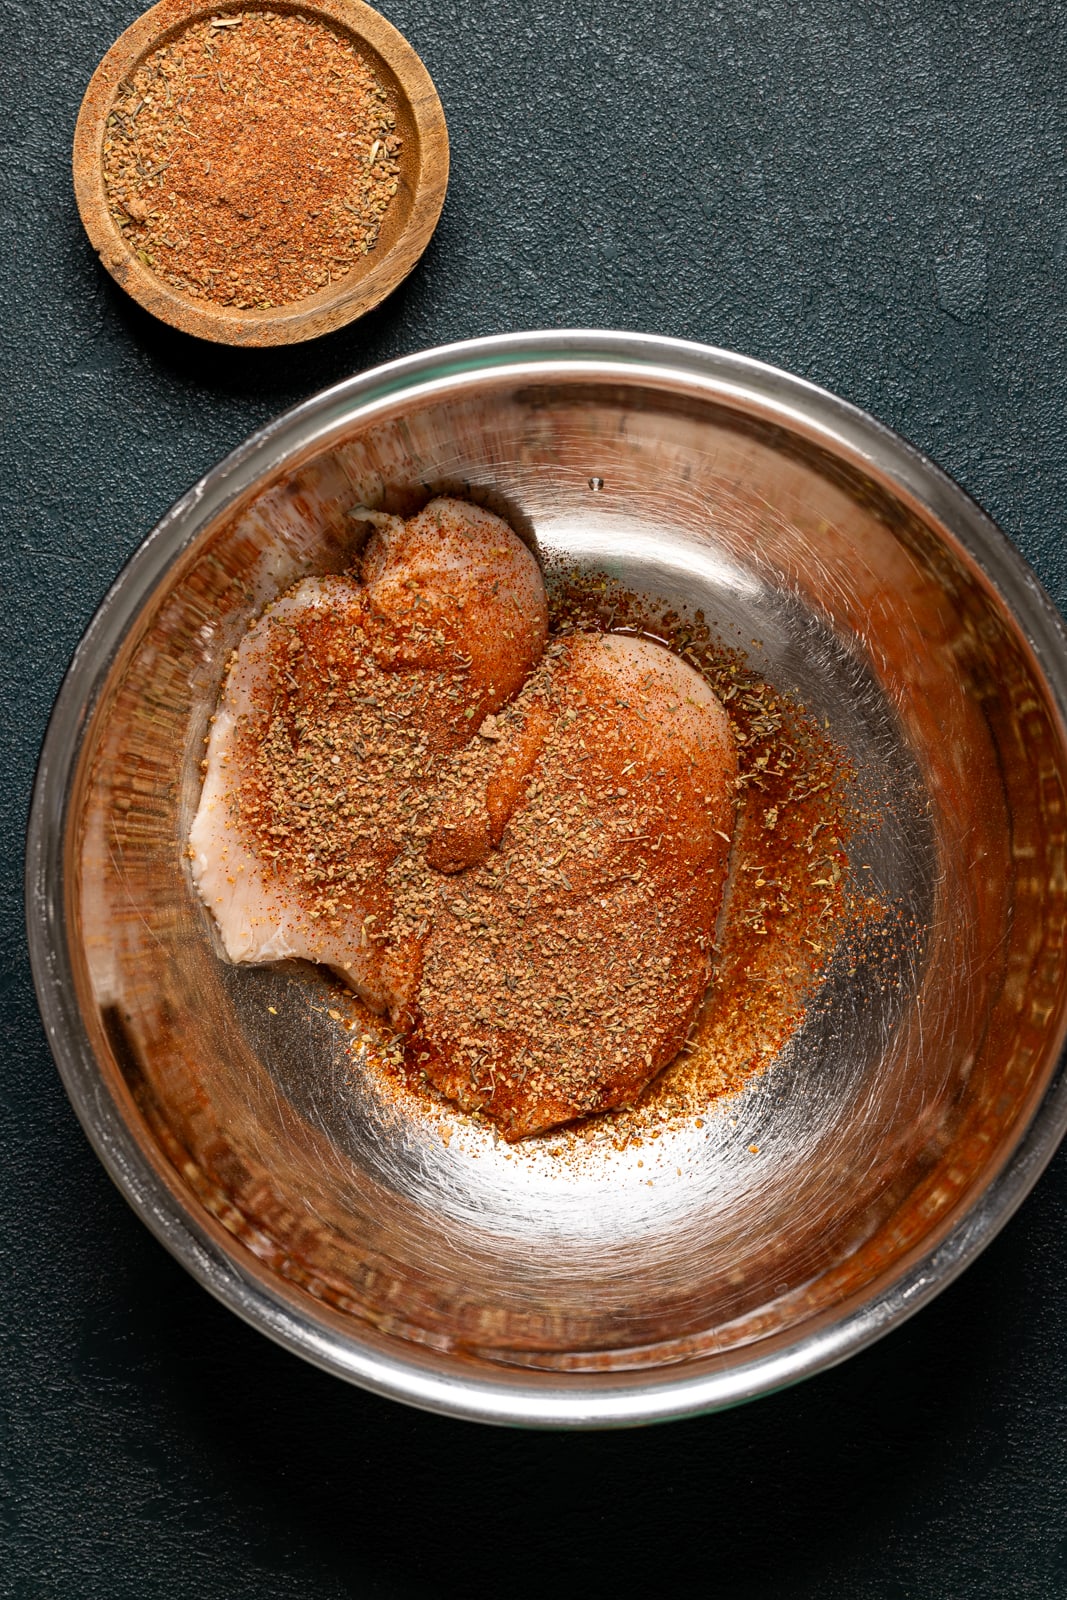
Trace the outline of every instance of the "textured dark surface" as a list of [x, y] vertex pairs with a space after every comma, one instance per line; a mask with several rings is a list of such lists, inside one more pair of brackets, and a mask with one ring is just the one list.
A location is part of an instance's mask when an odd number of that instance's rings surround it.
[[619, 326], [716, 342], [792, 369], [867, 407], [941, 462], [1000, 520], [1062, 607], [1067, 601], [1067, 289], [1067, 13], [1052, 0], [678, 0], [639, 9], [612, 1], [390, 0], [386, 12], [422, 53], [440, 88], [453, 140], [453, 182], [436, 240], [410, 282], [365, 323], [305, 349], [239, 354], [203, 346], [152, 324], [105, 279], [80, 231], [69, 183], [69, 144], [80, 94], [99, 56], [136, 13], [125, 0], [30, 7], [3, 0], [0, 350], [8, 416], [0, 443], [4, 750], [0, 785], [4, 838], [0, 1089], [0, 1597], [255, 1599], [666, 1592], [683, 1583], [715, 1596], [825, 1600], [975, 1600], [1067, 1596], [1067, 1157], [1063, 1150], [1021, 1212], [967, 1276], [903, 1329], [835, 1372], [742, 1411], [636, 1434], [566, 1437], [501, 1433], [426, 1417], [348, 1389], [280, 1352], [216, 1305], [162, 1252], [111, 1187], [70, 1114], [35, 1015], [21, 929], [21, 842], [36, 750], [67, 659], [111, 576], [177, 494], [261, 421], [319, 387], [386, 358], [463, 336], [543, 325]]

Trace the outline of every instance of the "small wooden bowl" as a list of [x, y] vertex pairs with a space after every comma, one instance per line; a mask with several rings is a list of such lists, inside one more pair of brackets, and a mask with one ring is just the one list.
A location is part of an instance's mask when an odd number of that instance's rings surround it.
[[[441, 212], [448, 180], [449, 146], [443, 110], [431, 78], [416, 52], [389, 22], [361, 0], [270, 0], [270, 5], [206, 4], [201, 0], [160, 0], [121, 35], [100, 63], [87, 88], [75, 130], [73, 158], [75, 194], [84, 226], [108, 273], [146, 310], [174, 327], [207, 340], [234, 345], [264, 346], [305, 341], [339, 328], [376, 306], [408, 275], [428, 244]], [[376, 247], [354, 265], [345, 277], [302, 299], [267, 310], [243, 310], [201, 302], [172, 288], [140, 261], [113, 220], [106, 196], [103, 168], [103, 143], [108, 118], [121, 86], [147, 56], [197, 21], [258, 9], [301, 14], [321, 19], [348, 35], [386, 89], [402, 141], [399, 187], [384, 216]]]

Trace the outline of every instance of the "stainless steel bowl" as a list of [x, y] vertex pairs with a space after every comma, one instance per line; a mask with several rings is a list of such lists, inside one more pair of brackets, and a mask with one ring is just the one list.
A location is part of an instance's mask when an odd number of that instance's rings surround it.
[[[921, 1307], [991, 1239], [1032, 1185], [1064, 1132], [1066, 651], [1063, 625], [1023, 562], [979, 509], [936, 468], [868, 417], [807, 383], [734, 355], [658, 338], [557, 332], [477, 341], [400, 361], [329, 390], [257, 433], [172, 508], [114, 584], [75, 655], [47, 733], [32, 810], [28, 870], [29, 934], [41, 1010], [72, 1103], [104, 1164], [149, 1227], [203, 1284], [247, 1320], [316, 1364], [388, 1396], [466, 1418], [537, 1425], [604, 1426], [676, 1417], [748, 1399], [843, 1359]], [[414, 1118], [347, 1054], [325, 982], [312, 971], [237, 970], [221, 962], [182, 861], [205, 730], [228, 654], [251, 612], [300, 573], [343, 566], [359, 502], [399, 505], [439, 488], [470, 493], [503, 510], [549, 559], [598, 570], [707, 619], [827, 722], [875, 800], [857, 863], [895, 912], [894, 933], [837, 966], [784, 1054], [729, 1105], [635, 1153], [555, 1161], [543, 1142], [512, 1151], [461, 1120]]]

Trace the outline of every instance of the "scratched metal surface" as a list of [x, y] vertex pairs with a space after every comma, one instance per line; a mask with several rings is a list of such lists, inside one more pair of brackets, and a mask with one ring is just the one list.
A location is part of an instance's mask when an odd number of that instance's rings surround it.
[[[52, 943], [34, 942], [43, 1003], [74, 1104], [105, 1161], [178, 1256], [250, 1319], [336, 1371], [422, 1405], [500, 1420], [591, 1423], [676, 1415], [754, 1394], [860, 1346], [936, 1291], [1008, 1212], [1054, 1145], [1063, 1118], [1052, 1087], [1065, 1025], [1064, 884], [1053, 868], [1063, 838], [1065, 641], [1054, 615], [996, 533], [950, 484], [868, 420], [779, 373], [694, 347], [608, 335], [547, 336], [449, 350], [351, 384], [284, 419], [180, 502], [112, 592], [68, 679], [44, 756], [30, 853]], [[445, 1106], [428, 1116], [348, 1047], [344, 1002], [309, 968], [248, 971], [226, 965], [182, 862], [206, 728], [233, 643], [262, 604], [302, 573], [343, 566], [354, 550], [352, 511], [366, 503], [395, 507], [456, 486], [506, 509], [552, 573], [578, 566], [696, 616], [824, 721], [853, 764], [869, 822], [853, 847], [853, 867], [892, 914], [862, 925], [828, 960], [827, 981], [789, 1045], [741, 1095], [637, 1150], [543, 1138], [511, 1149]], [[1037, 1108], [1031, 1157], [1018, 1155]]]

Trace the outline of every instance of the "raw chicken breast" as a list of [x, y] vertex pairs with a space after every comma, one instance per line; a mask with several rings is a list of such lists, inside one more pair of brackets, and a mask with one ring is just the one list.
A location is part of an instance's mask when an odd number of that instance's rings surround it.
[[547, 631], [547, 608], [540, 572], [532, 555], [502, 521], [479, 507], [439, 498], [408, 522], [372, 513], [377, 528], [364, 553], [361, 576], [307, 578], [270, 607], [235, 651], [209, 738], [203, 791], [188, 843], [194, 881], [215, 918], [227, 956], [237, 963], [299, 957], [337, 967], [370, 1004], [402, 1024], [418, 977], [419, 937], [386, 943], [382, 932], [395, 913], [388, 870], [399, 856], [421, 849], [420, 830], [429, 831], [437, 767], [517, 691], [541, 656]]
[[616, 635], [579, 635], [547, 645], [547, 608], [540, 573], [530, 553], [499, 519], [461, 502], [437, 499], [409, 523], [379, 515], [358, 576], [308, 578], [268, 608], [235, 652], [209, 739], [203, 794], [189, 840], [194, 876], [232, 961], [254, 963], [296, 956], [331, 966], [407, 1037], [408, 1060], [447, 1095], [494, 1118], [509, 1140], [630, 1101], [682, 1047], [706, 987], [734, 825], [736, 756], [725, 711], [701, 677], [658, 643]]
[[[493, 1117], [512, 1140], [582, 1115], [629, 1103], [681, 1047], [704, 994], [726, 877], [735, 812], [736, 755], [726, 713], [696, 672], [656, 643], [610, 634], [578, 637], [553, 649], [526, 693], [488, 728], [495, 748], [488, 774], [471, 774], [476, 797], [459, 782], [428, 848], [431, 861], [462, 867], [428, 935], [411, 1050], [428, 1077], [448, 1095]], [[455, 764], [470, 769], [486, 756], [473, 749]]]

